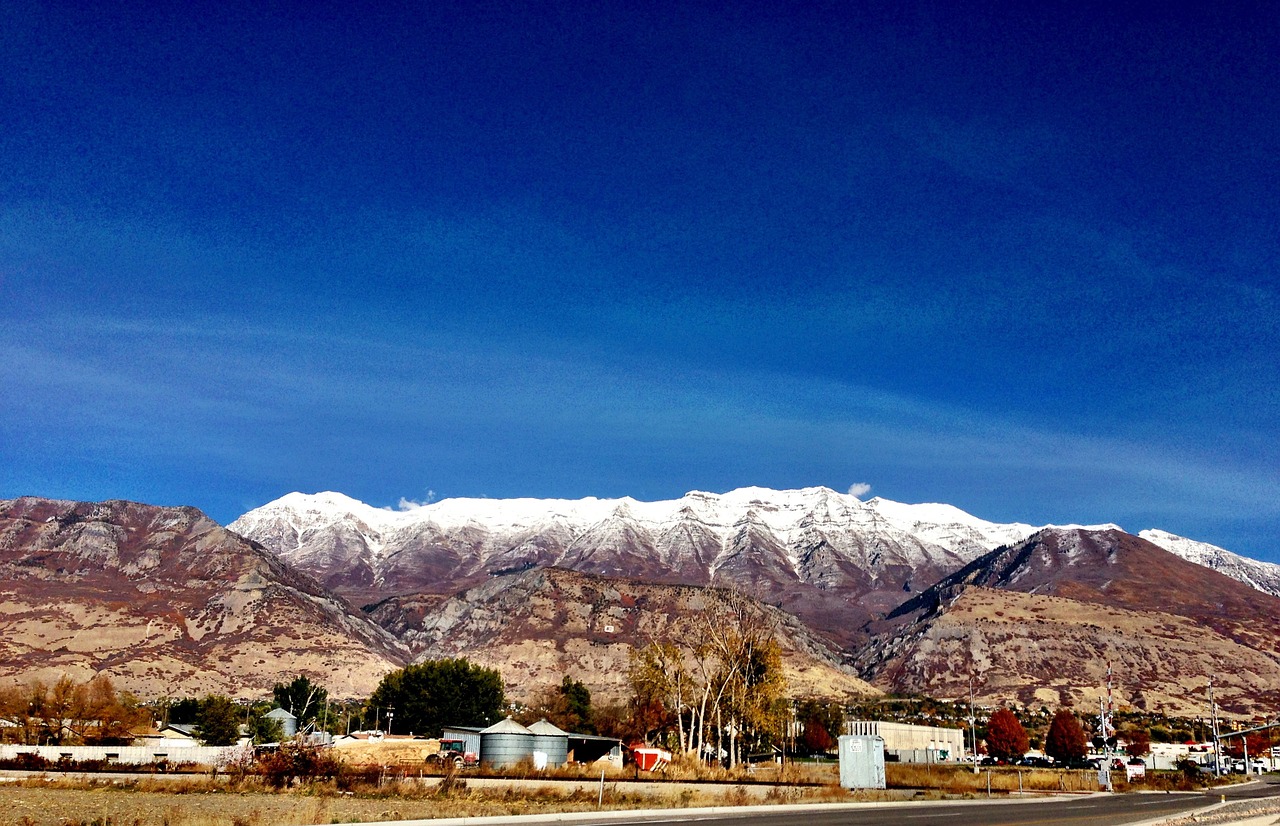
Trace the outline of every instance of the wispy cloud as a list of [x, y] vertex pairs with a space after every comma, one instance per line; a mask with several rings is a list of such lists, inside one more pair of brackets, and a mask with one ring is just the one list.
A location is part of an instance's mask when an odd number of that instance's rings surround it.
[[417, 510], [430, 504], [436, 500], [436, 492], [433, 490], [428, 490], [426, 496], [421, 500], [413, 500], [402, 496], [398, 501], [396, 509], [403, 512], [407, 512]]

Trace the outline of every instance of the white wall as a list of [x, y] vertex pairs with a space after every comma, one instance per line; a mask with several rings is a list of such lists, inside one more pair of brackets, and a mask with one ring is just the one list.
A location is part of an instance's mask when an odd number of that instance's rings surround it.
[[211, 766], [227, 763], [228, 753], [233, 747], [183, 746], [172, 747], [158, 744], [146, 746], [57, 746], [0, 745], [0, 759], [14, 759], [20, 754], [36, 754], [54, 764], [66, 755], [71, 761], [104, 761], [133, 765], [144, 765], [166, 760], [170, 763], [190, 763]]

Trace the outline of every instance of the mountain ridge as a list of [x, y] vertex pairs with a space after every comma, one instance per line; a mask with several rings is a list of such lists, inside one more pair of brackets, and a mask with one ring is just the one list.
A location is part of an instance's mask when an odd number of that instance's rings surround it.
[[1216, 673], [1224, 674], [1219, 702], [1239, 715], [1273, 710], [1280, 700], [1280, 599], [1179, 557], [1142, 538], [1119, 531], [1045, 529], [1015, 545], [999, 548], [977, 559], [908, 600], [880, 620], [868, 624], [869, 641], [855, 659], [864, 675], [886, 690], [946, 694], [961, 691], [967, 674], [984, 676], [981, 695], [1016, 696], [1024, 703], [1075, 704], [1096, 698], [1104, 664], [1114, 660], [1125, 675], [1125, 701], [1140, 707], [1184, 713], [1195, 705], [1187, 697], [1204, 689], [1194, 683]]
[[[748, 486], [720, 494], [694, 490], [679, 499], [644, 502], [633, 499], [450, 499], [400, 510], [377, 508], [338, 493], [289, 493], [234, 520], [229, 526], [324, 579], [336, 590], [358, 595], [360, 582], [374, 601], [389, 591], [420, 592], [422, 582], [400, 582], [409, 556], [436, 578], [463, 586], [479, 582], [479, 573], [531, 565], [590, 566], [601, 550], [592, 536], [610, 532], [624, 536], [612, 544], [634, 547], [629, 563], [664, 580], [713, 583], [721, 567], [741, 557], [742, 533], [753, 527], [766, 544], [772, 539], [780, 568], [790, 568], [795, 579], [818, 578], [810, 569], [816, 551], [825, 563], [830, 580], [843, 562], [866, 570], [884, 557], [879, 544], [891, 545], [899, 563], [946, 573], [1001, 545], [1018, 542], [1045, 528], [1121, 529], [1116, 525], [1045, 525], [988, 522], [951, 505], [937, 503], [905, 504], [875, 497], [865, 501], [821, 486], [781, 491]], [[1280, 595], [1280, 567], [1150, 528], [1142, 533], [1165, 549], [1274, 595]], [[803, 542], [805, 530], [818, 533], [834, 547], [824, 555], [814, 542]], [[432, 546], [435, 554], [414, 553], [400, 559], [411, 544]], [[847, 534], [868, 536], [861, 559], [851, 546], [860, 544]], [[930, 584], [915, 578], [897, 583], [910, 589]], [[598, 566], [603, 574], [626, 573], [606, 562]], [[846, 535], [832, 542], [831, 533]]]
[[371, 603], [396, 594], [451, 593], [478, 585], [494, 573], [532, 566], [556, 566], [607, 576], [642, 578], [657, 583], [699, 585], [735, 584], [755, 589], [772, 602], [786, 601], [792, 611], [842, 645], [857, 643], [857, 628], [876, 613], [890, 610], [901, 601], [901, 594], [930, 583], [997, 545], [1024, 537], [1032, 526], [991, 524], [946, 505], [903, 505], [878, 498], [865, 503], [854, 496], [819, 487], [780, 492], [762, 488], [741, 488], [721, 495], [696, 490], [677, 500], [642, 502], [628, 497], [612, 500], [446, 500], [400, 512], [379, 510], [334, 493], [311, 495], [291, 493], [234, 521], [229, 528], [259, 542], [356, 603]]
[[632, 579], [600, 576], [550, 566], [493, 577], [476, 587], [449, 597], [393, 597], [370, 609], [370, 616], [410, 646], [415, 660], [462, 656], [501, 669], [512, 696], [528, 700], [559, 683], [564, 674], [593, 674], [592, 694], [612, 701], [625, 701], [630, 653], [656, 640], [687, 640], [695, 636], [698, 625], [729, 599], [742, 600], [750, 612], [771, 627], [782, 651], [782, 664], [791, 690], [807, 695], [838, 697], [879, 693], [856, 675], [846, 656], [821, 640], [793, 615], [740, 593], [696, 586], [654, 584]]
[[294, 570], [272, 553], [213, 522], [194, 507], [167, 508], [117, 500], [87, 503], [28, 497], [0, 502], [0, 615], [0, 676], [55, 679], [65, 673], [82, 678], [108, 672], [123, 689], [164, 695], [177, 690], [199, 695], [215, 689], [236, 696], [256, 695], [301, 672], [326, 673], [338, 695], [368, 693], [383, 673], [402, 663], [405, 652], [400, 643], [304, 573]]

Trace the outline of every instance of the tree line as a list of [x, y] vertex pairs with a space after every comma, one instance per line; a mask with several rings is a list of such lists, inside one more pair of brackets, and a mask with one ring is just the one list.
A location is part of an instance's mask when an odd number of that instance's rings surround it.
[[[892, 698], [848, 703], [812, 698], [793, 701], [786, 697], [776, 628], [753, 602], [728, 591], [682, 627], [679, 635], [653, 640], [631, 654], [627, 676], [628, 700], [596, 706], [586, 685], [567, 675], [523, 706], [509, 705], [500, 673], [458, 657], [413, 664], [387, 674], [366, 701], [334, 701], [323, 686], [304, 675], [274, 686], [271, 700], [244, 703], [216, 694], [143, 703], [127, 692], [118, 692], [105, 674], [79, 684], [65, 676], [51, 684], [34, 681], [25, 686], [0, 688], [0, 738], [11, 742], [54, 745], [123, 745], [154, 722], [190, 725], [206, 745], [230, 745], [245, 735], [256, 743], [281, 742], [280, 722], [267, 714], [278, 707], [296, 716], [299, 729], [341, 734], [361, 730], [439, 737], [445, 725], [486, 727], [508, 714], [527, 724], [543, 717], [564, 730], [665, 746], [681, 755], [735, 766], [748, 756], [780, 747], [811, 753], [832, 751], [848, 717], [936, 723], [960, 708], [927, 698]], [[1062, 764], [1080, 760], [1089, 752], [1091, 721], [1063, 708], [1048, 718], [1049, 712], [999, 708], [975, 728], [989, 755], [1012, 763], [1036, 746]], [[1151, 740], [1190, 739], [1194, 730], [1176, 721], [1134, 719], [1121, 723], [1118, 740], [1131, 756], [1149, 753]], [[1270, 738], [1256, 733], [1247, 740], [1250, 755], [1271, 747]], [[1243, 737], [1228, 742], [1228, 750], [1243, 750]]]

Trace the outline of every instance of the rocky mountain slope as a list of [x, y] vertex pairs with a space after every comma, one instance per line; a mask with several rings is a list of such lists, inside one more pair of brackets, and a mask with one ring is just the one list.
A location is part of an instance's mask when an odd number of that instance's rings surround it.
[[1150, 529], [1140, 531], [1138, 536], [1187, 560], [1209, 568], [1271, 595], [1280, 597], [1280, 565], [1251, 559], [1210, 544], [1196, 541], [1160, 530]]
[[[727, 597], [722, 591], [693, 586], [660, 585], [551, 568], [541, 568], [520, 573], [493, 577], [481, 585], [447, 599], [429, 596], [391, 598], [372, 609], [372, 617], [410, 645], [417, 659], [463, 656], [501, 670], [513, 697], [528, 700], [569, 674], [588, 681], [594, 695], [609, 699], [624, 699], [630, 652], [655, 640], [688, 640], [698, 637], [700, 623], [714, 619]], [[789, 690], [802, 695], [837, 697], [878, 692], [858, 677], [842, 656], [794, 617], [774, 607], [748, 599], [750, 613], [772, 627], [781, 646]]]
[[[879, 498], [863, 500], [819, 487], [785, 491], [746, 487], [723, 494], [692, 492], [677, 500], [650, 502], [631, 500], [451, 499], [398, 511], [373, 507], [338, 493], [290, 494], [245, 514], [230, 525], [359, 603], [398, 593], [442, 593], [481, 581], [486, 574], [550, 564], [606, 574], [643, 575], [666, 582], [767, 581], [784, 591], [788, 585], [823, 589], [871, 586], [868, 595], [880, 611], [891, 609], [900, 599], [895, 584], [912, 593], [932, 583], [935, 570], [942, 575], [996, 547], [1021, 541], [1046, 526], [992, 523], [945, 504], [908, 505]], [[1271, 595], [1280, 596], [1280, 565], [1249, 559], [1218, 547], [1157, 530], [1144, 530], [1138, 535], [1187, 560], [1216, 570]], [[920, 572], [915, 578], [903, 575], [906, 568]]]
[[228, 527], [262, 544], [356, 602], [373, 602], [398, 594], [447, 594], [480, 584], [493, 574], [551, 566], [608, 576], [623, 576], [658, 583], [704, 585], [735, 584], [783, 606], [843, 645], [857, 644], [859, 626], [876, 614], [889, 611], [907, 596], [991, 549], [1030, 536], [1034, 527], [988, 523], [947, 505], [905, 505], [875, 498], [867, 502], [822, 487], [784, 492], [745, 487], [722, 495], [694, 491], [678, 500], [645, 503], [634, 500], [447, 500], [406, 511], [379, 510], [337, 494], [291, 494], [242, 516]]
[[[112, 675], [120, 686], [145, 695], [225, 693], [260, 697], [275, 682], [303, 673], [317, 677], [336, 695], [366, 695], [384, 672], [412, 658], [464, 655], [501, 668], [515, 696], [526, 698], [571, 672], [605, 697], [619, 694], [630, 649], [665, 635], [694, 636], [720, 598], [705, 586], [730, 586], [759, 599], [755, 609], [779, 630], [793, 691], [834, 696], [867, 691], [845, 659], [879, 688], [952, 698], [966, 696], [973, 671], [981, 699], [1088, 706], [1097, 698], [1106, 661], [1114, 663], [1123, 703], [1194, 713], [1209, 674], [1217, 674], [1222, 704], [1239, 713], [1280, 710], [1280, 599], [1265, 593], [1267, 566], [1166, 535], [1152, 537], [1238, 577], [1225, 576], [1112, 526], [1040, 529], [984, 522], [948, 506], [866, 501], [820, 488], [781, 492], [752, 488], [721, 495], [693, 493], [672, 502], [643, 503], [632, 500], [450, 500], [402, 512], [375, 509], [336, 494], [291, 495], [237, 520], [233, 527], [268, 547], [219, 527], [194, 509], [22, 499], [0, 502], [0, 678]], [[347, 597], [370, 603], [367, 615], [353, 609]], [[339, 595], [294, 566], [323, 578]]]
[[406, 650], [393, 638], [308, 576], [294, 571], [269, 552], [214, 523], [194, 508], [164, 508], [119, 501], [94, 504], [24, 498], [0, 503], [0, 678], [56, 680], [62, 673], [81, 680], [100, 672], [109, 674], [119, 687], [146, 696], [201, 695], [211, 692], [257, 697], [269, 692], [271, 685], [304, 673], [321, 676], [335, 696], [355, 696], [369, 693], [384, 673], [401, 663]]
[[882, 688], [963, 697], [972, 673], [981, 696], [991, 699], [1014, 696], [1027, 703], [1089, 705], [1099, 696], [1107, 661], [1115, 665], [1122, 701], [1143, 708], [1192, 713], [1202, 701], [1208, 675], [1219, 675], [1219, 703], [1236, 713], [1273, 710], [1280, 704], [1280, 600], [1181, 558], [1141, 538], [1118, 531], [1050, 529], [979, 558], [867, 627], [876, 635], [859, 656], [859, 666]]

